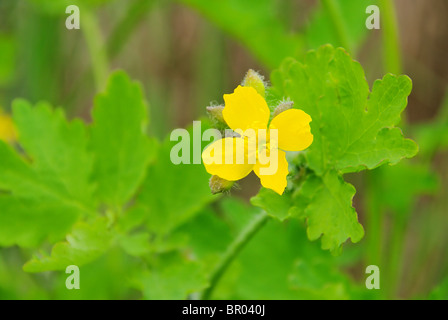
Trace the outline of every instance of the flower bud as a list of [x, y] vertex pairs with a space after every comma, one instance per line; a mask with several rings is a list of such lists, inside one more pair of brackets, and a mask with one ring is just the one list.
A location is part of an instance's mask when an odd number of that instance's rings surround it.
[[278, 115], [284, 111], [288, 110], [292, 108], [294, 103], [291, 101], [283, 101], [276, 107], [273, 113], [273, 117], [277, 116]]
[[221, 105], [219, 106], [212, 106], [206, 107], [206, 110], [211, 119], [217, 122], [221, 123], [225, 123], [222, 112], [223, 112], [224, 108], [225, 107]]
[[211, 189], [212, 194], [216, 194], [230, 190], [234, 183], [234, 181], [230, 181], [223, 179], [216, 175], [212, 175], [209, 181], [210, 191]]
[[249, 69], [242, 83], [242, 86], [251, 87], [255, 89], [262, 97], [265, 97], [265, 88], [264, 77], [257, 72], [251, 69]]

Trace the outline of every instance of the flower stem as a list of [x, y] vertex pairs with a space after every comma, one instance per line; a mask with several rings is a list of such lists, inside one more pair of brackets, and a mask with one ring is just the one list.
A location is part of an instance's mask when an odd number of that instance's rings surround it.
[[398, 27], [396, 19], [396, 14], [394, 5], [391, 0], [381, 0], [380, 3], [382, 21], [383, 41], [383, 55], [385, 70], [386, 72], [390, 72], [396, 74], [402, 74], [402, 65], [400, 47]]
[[[384, 262], [384, 256], [383, 251], [386, 247], [383, 242], [384, 226], [384, 222], [385, 214], [378, 196], [378, 191], [381, 189], [376, 178], [379, 173], [377, 172], [372, 172], [368, 171], [365, 175], [366, 180], [365, 187], [364, 209], [366, 214], [366, 246], [364, 259], [365, 267], [372, 265], [376, 265], [382, 270], [388, 269]], [[386, 297], [384, 290], [375, 290], [376, 298], [383, 299]]]
[[108, 73], [108, 61], [106, 53], [104, 49], [103, 41], [96, 17], [92, 11], [86, 8], [82, 11], [81, 18], [82, 20], [81, 29], [83, 32], [87, 45], [91, 60], [91, 64], [94, 76], [96, 86], [97, 90], [101, 90], [105, 84], [107, 79]]
[[245, 228], [241, 232], [235, 240], [229, 246], [216, 267], [212, 273], [210, 279], [210, 286], [203, 292], [202, 297], [203, 300], [209, 300], [215, 288], [222, 276], [230, 265], [232, 261], [236, 258], [242, 249], [252, 238], [265, 224], [269, 217], [265, 211], [264, 211], [253, 218]]
[[376, 192], [379, 187], [377, 183], [375, 183], [373, 176], [376, 173], [368, 172], [366, 174], [365, 207], [365, 211], [367, 215], [367, 233], [366, 239], [367, 245], [366, 256], [366, 265], [376, 265], [382, 268], [382, 242], [381, 236], [383, 232], [383, 224], [384, 214], [380, 205]]
[[388, 263], [386, 278], [388, 285], [386, 293], [388, 299], [395, 299], [399, 293], [400, 286], [401, 282], [404, 254], [406, 236], [407, 226], [407, 216], [402, 212], [395, 212], [395, 216], [394, 218]]
[[352, 53], [352, 50], [348, 35], [347, 28], [344, 22], [344, 19], [341, 13], [340, 9], [337, 4], [334, 0], [322, 0], [322, 3], [325, 9], [328, 13], [331, 21], [335, 29], [338, 39], [340, 45], [344, 48], [350, 53]]

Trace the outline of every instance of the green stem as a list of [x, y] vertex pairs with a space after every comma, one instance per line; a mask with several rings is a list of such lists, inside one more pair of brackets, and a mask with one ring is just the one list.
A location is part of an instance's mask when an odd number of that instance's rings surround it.
[[402, 64], [399, 37], [398, 25], [397, 25], [395, 9], [393, 2], [390, 0], [380, 0], [380, 2], [382, 25], [381, 27], [383, 32], [383, 58], [386, 72], [390, 72], [396, 74], [402, 74]]
[[366, 238], [367, 244], [366, 254], [367, 253], [366, 265], [378, 265], [381, 269], [382, 263], [382, 241], [381, 241], [383, 218], [383, 213], [380, 207], [378, 198], [375, 191], [378, 187], [373, 176], [376, 173], [368, 172], [366, 174], [366, 188], [365, 193], [366, 197], [365, 202], [365, 208], [367, 220], [367, 234]]
[[[402, 74], [402, 64], [398, 26], [396, 18], [395, 8], [392, 0], [380, 0], [381, 16], [382, 22], [383, 60], [385, 71], [396, 74]], [[393, 298], [397, 293], [400, 280], [402, 266], [401, 262], [403, 257], [404, 239], [406, 231], [406, 222], [403, 218], [403, 213], [400, 215], [396, 214], [394, 221], [394, 227], [390, 241], [390, 247], [387, 271], [386, 276], [387, 287], [386, 292], [388, 298]], [[405, 113], [402, 116], [402, 122], [406, 124]]]
[[87, 45], [91, 60], [92, 69], [94, 74], [95, 83], [98, 91], [102, 89], [106, 82], [108, 74], [108, 61], [106, 53], [104, 49], [103, 42], [100, 29], [96, 18], [93, 12], [92, 12], [86, 8], [82, 11], [81, 18], [82, 20], [81, 29], [83, 32]]
[[395, 214], [392, 232], [391, 243], [388, 262], [389, 265], [387, 269], [388, 270], [386, 280], [388, 285], [387, 289], [388, 298], [395, 298], [398, 293], [399, 289], [402, 272], [402, 264], [404, 253], [405, 238], [407, 227], [406, 219], [406, 215], [402, 212], [395, 212]]
[[322, 0], [322, 3], [325, 9], [328, 13], [330, 17], [332, 23], [335, 29], [340, 45], [344, 48], [350, 53], [352, 53], [352, 50], [346, 26], [344, 22], [344, 19], [341, 12], [339, 7], [335, 1], [336, 0]]
[[269, 217], [264, 211], [252, 219], [250, 222], [242, 231], [238, 236], [230, 245], [222, 257], [220, 261], [212, 273], [210, 280], [210, 286], [206, 289], [202, 295], [202, 300], [208, 300], [211, 296], [217, 284], [233, 260], [237, 257], [239, 253], [242, 249], [252, 238], [265, 224]]

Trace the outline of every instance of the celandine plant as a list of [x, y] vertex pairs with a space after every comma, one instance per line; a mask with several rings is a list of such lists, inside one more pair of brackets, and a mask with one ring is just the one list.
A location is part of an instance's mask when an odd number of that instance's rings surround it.
[[[233, 94], [225, 95], [225, 107], [208, 108], [215, 118], [235, 131], [234, 135], [214, 142], [203, 150], [204, 165], [174, 165], [170, 160], [172, 144], [169, 140], [160, 143], [147, 135], [148, 116], [146, 103], [139, 85], [131, 81], [124, 72], [116, 72], [110, 77], [106, 91], [95, 99], [91, 125], [79, 120], [67, 121], [61, 109], [53, 110], [46, 102], [33, 106], [22, 99], [13, 103], [13, 118], [18, 141], [0, 142], [0, 245], [35, 249], [44, 248], [49, 243], [54, 245], [50, 255], [42, 251], [30, 258], [23, 268], [26, 272], [62, 271], [71, 265], [79, 266], [82, 279], [89, 266], [108, 252], [127, 274], [111, 275], [107, 279], [119, 279], [117, 286], [137, 289], [146, 299], [183, 299], [189, 297], [212, 298], [219, 280], [240, 251], [271, 217], [281, 221], [290, 219], [303, 221], [307, 227], [307, 235], [310, 240], [321, 238], [322, 248], [338, 254], [347, 238], [357, 243], [365, 234], [351, 202], [356, 189], [344, 180], [344, 174], [368, 170], [414, 156], [418, 145], [404, 137], [397, 125], [411, 89], [409, 77], [389, 74], [374, 83], [370, 91], [360, 64], [352, 60], [344, 50], [325, 45], [316, 51], [310, 51], [302, 62], [287, 58], [271, 76], [272, 87], [266, 87], [257, 74], [250, 72], [243, 83]], [[209, 203], [220, 198], [209, 191], [209, 177], [213, 193], [229, 189], [233, 182], [244, 177], [252, 171], [259, 175], [263, 188], [250, 202], [260, 210], [245, 220], [237, 217], [239, 233], [235, 236], [225, 232], [208, 207]], [[304, 273], [311, 272], [302, 261], [290, 281], [300, 283]], [[281, 237], [282, 229], [269, 229], [275, 231], [268, 241]], [[81, 280], [80, 295], [89, 282]], [[277, 163], [270, 171], [270, 159]], [[226, 148], [226, 141], [232, 141], [230, 149]], [[224, 289], [219, 297], [226, 297]]]

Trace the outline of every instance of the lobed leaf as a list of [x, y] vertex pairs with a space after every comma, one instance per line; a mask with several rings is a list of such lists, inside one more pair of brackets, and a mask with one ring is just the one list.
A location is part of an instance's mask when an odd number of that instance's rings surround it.
[[165, 262], [159, 267], [144, 273], [140, 278], [144, 298], [150, 300], [177, 300], [186, 299], [190, 293], [198, 292], [206, 287], [208, 284], [205, 274], [202, 272], [200, 263], [179, 258], [172, 261]]
[[57, 243], [53, 248], [50, 256], [44, 255], [40, 257], [36, 257], [26, 263], [23, 268], [27, 272], [38, 272], [60, 270], [65, 270], [67, 266], [74, 265], [81, 266], [96, 259], [109, 249], [113, 238], [113, 233], [108, 230], [106, 218], [99, 218], [91, 224], [80, 222], [73, 229], [71, 234], [67, 235], [67, 241]]
[[146, 136], [147, 114], [147, 108], [140, 85], [133, 81], [122, 71], [117, 71], [110, 77], [105, 94], [101, 94], [96, 97], [92, 116], [94, 121], [91, 128], [91, 138], [90, 149], [95, 156], [95, 162], [93, 177], [98, 186], [96, 195], [101, 202], [114, 208], [124, 205], [133, 196], [144, 177], [147, 166], [152, 156], [154, 145]]
[[312, 174], [308, 175], [304, 183], [299, 191], [295, 196], [302, 207], [298, 211], [298, 215], [307, 220], [307, 235], [310, 240], [315, 240], [322, 236], [322, 248], [330, 250], [335, 254], [339, 253], [342, 248], [341, 246], [349, 237], [355, 243], [361, 240], [364, 234], [364, 230], [358, 222], [356, 211], [352, 206], [352, 199], [356, 191], [353, 185], [346, 183], [336, 172], [332, 171], [321, 177]]
[[286, 194], [280, 195], [270, 189], [261, 188], [258, 194], [250, 199], [251, 204], [255, 206], [259, 207], [263, 209], [267, 212], [269, 216], [279, 219], [280, 221], [284, 221], [285, 219], [289, 218], [290, 214], [290, 209], [292, 205], [290, 194]]
[[366, 169], [372, 169], [384, 163], [396, 163], [403, 158], [410, 158], [417, 153], [417, 145], [411, 140], [405, 139], [396, 124], [400, 121], [400, 114], [405, 109], [411, 89], [411, 80], [406, 76], [387, 75], [381, 80], [376, 80], [370, 93], [363, 70], [359, 63], [352, 60], [342, 48], [335, 49], [328, 45], [308, 53], [303, 64], [292, 59], [286, 60], [279, 70], [274, 71], [271, 78], [274, 85], [273, 91], [279, 98], [288, 97], [294, 101], [296, 107], [310, 114], [313, 120], [311, 124], [314, 141], [306, 155], [310, 168], [320, 175], [333, 168], [340, 172], [354, 172]]
[[21, 146], [25, 149], [25, 154], [20, 154], [0, 140], [0, 191], [0, 209], [0, 245], [11, 245], [16, 244], [27, 247], [36, 245], [48, 237], [53, 238], [59, 238], [67, 232], [80, 215], [93, 213], [93, 202], [92, 197], [93, 187], [89, 180], [93, 162], [92, 156], [87, 153], [87, 133], [83, 123], [77, 119], [69, 124], [61, 110], [52, 111], [47, 103], [39, 103], [33, 108], [24, 100], [15, 100], [13, 107], [13, 115]]
[[207, 204], [217, 197], [210, 193], [208, 182], [210, 177], [202, 164], [181, 164], [177, 165], [173, 164], [170, 158], [171, 148], [175, 144], [167, 139], [161, 147], [158, 154], [157, 159], [153, 165], [149, 166], [147, 174], [137, 199], [137, 204], [146, 210], [148, 227], [153, 231], [160, 233], [167, 233], [190, 219], [197, 213]]

